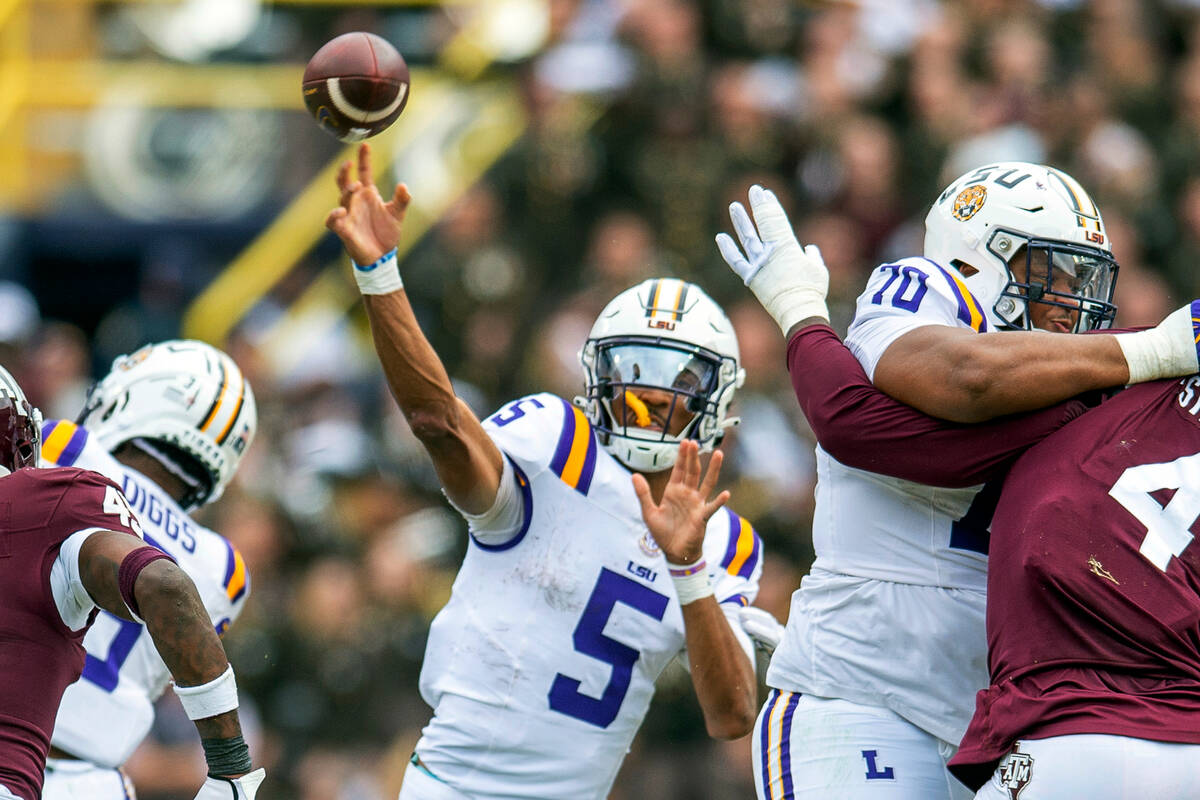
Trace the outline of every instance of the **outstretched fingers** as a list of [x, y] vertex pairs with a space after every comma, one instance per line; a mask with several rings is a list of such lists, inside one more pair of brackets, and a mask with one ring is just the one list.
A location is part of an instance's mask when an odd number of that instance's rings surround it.
[[633, 473], [632, 478], [633, 487], [638, 500], [641, 507], [641, 511], [644, 519], [648, 517], [656, 508], [650, 490], [648, 483], [644, 477], [638, 473]]
[[715, 499], [705, 504], [703, 512], [704, 519], [707, 521], [715, 513], [728, 502], [731, 495], [729, 490], [723, 490]]
[[370, 145], [364, 142], [360, 145], [358, 153], [358, 179], [363, 185], [370, 186], [374, 186], [373, 172]]
[[719, 449], [713, 453], [708, 465], [708, 469], [700, 486], [699, 491], [702, 497], [706, 498], [710, 496], [715, 489], [720, 473], [724, 455]]
[[408, 207], [412, 200], [411, 195], [406, 184], [400, 182], [395, 188], [392, 200], [389, 206], [389, 211], [398, 224], [403, 223]]
[[325, 226], [331, 231], [338, 233], [344, 228], [344, 221], [347, 216], [348, 212], [346, 208], [342, 206], [338, 206], [329, 212], [325, 221]]
[[729, 209], [730, 219], [736, 234], [748, 260], [754, 260], [763, 251], [763, 243], [758, 231], [755, 226], [745, 208], [739, 201], [730, 204]]

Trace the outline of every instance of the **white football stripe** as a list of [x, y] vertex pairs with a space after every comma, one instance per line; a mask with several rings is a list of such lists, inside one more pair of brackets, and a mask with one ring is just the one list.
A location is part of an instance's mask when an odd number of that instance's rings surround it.
[[379, 121], [391, 115], [403, 102], [406, 96], [408, 87], [408, 83], [401, 83], [395, 99], [386, 107], [377, 111], [369, 111], [357, 108], [347, 100], [340, 88], [340, 79], [336, 77], [327, 78], [326, 83], [331, 101], [335, 108], [343, 114], [359, 122], [368, 123]]

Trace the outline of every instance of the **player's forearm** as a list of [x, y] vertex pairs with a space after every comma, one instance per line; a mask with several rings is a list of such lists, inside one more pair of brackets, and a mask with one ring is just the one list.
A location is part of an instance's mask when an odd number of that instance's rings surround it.
[[[177, 686], [188, 687], [206, 684], [222, 676], [229, 667], [228, 659], [193, 583], [181, 569], [170, 561], [160, 560], [145, 567], [137, 577], [134, 591], [142, 618], [159, 654], [170, 671]], [[236, 711], [231, 711], [197, 721], [197, 726], [203, 738], [226, 738], [241, 735]]]
[[404, 292], [398, 291], [384, 295], [364, 295], [364, 302], [370, 322], [377, 352], [393, 395], [414, 433], [430, 455], [442, 486], [453, 503], [465, 512], [478, 514], [488, 511], [495, 499], [503, 466], [499, 450], [486, 435], [479, 421], [454, 393], [448, 374], [433, 348], [420, 330]]
[[729, 626], [728, 621], [714, 598], [710, 596], [682, 605], [691, 678], [705, 718], [707, 733], [716, 739], [735, 739], [747, 735], [752, 729], [757, 712], [756, 681], [754, 670]]
[[893, 343], [877, 366], [873, 383], [892, 397], [933, 416], [958, 422], [980, 422], [1000, 416], [1042, 408], [1089, 391], [1122, 385], [1128, 380], [1129, 370], [1120, 347], [1112, 335], [1074, 336], [1037, 331], [978, 334], [930, 325], [908, 333]]
[[393, 396], [419, 438], [426, 428], [446, 425], [457, 414], [457, 402], [450, 379], [437, 354], [420, 329], [405, 293], [401, 290], [383, 295], [364, 295], [363, 299], [377, 353]]
[[[823, 449], [844, 465], [934, 486], [965, 487], [982, 483], [1002, 473], [1021, 452], [1082, 413], [1085, 405], [1072, 401], [1028, 414], [969, 425], [933, 418], [884, 394], [871, 384], [863, 368], [827, 324], [794, 329], [788, 348], [788, 367], [797, 399]], [[921, 441], [923, 446], [915, 449], [912, 442]]]

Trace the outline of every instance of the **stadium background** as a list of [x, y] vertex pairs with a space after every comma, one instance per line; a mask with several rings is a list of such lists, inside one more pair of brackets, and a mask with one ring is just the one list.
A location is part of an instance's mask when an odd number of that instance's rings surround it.
[[[260, 433], [233, 487], [202, 517], [243, 551], [254, 581], [249, 608], [226, 639], [253, 720], [255, 758], [270, 772], [261, 799], [368, 800], [392, 797], [428, 710], [415, 691], [428, 621], [444, 601], [466, 540], [463, 525], [438, 494], [430, 469], [383, 387], [340, 249], [321, 223], [334, 201], [333, 166], [349, 153], [306, 118], [298, 86], [304, 62], [328, 37], [366, 29], [392, 40], [413, 65], [412, 100], [398, 124], [374, 142], [383, 185], [402, 177], [414, 192], [401, 269], [419, 316], [461, 391], [482, 416], [512, 397], [541, 389], [573, 396], [581, 385], [576, 353], [598, 308], [616, 292], [652, 274], [695, 279], [725, 306], [737, 326], [749, 379], [734, 406], [745, 422], [729, 440], [727, 477], [738, 511], [755, 522], [768, 548], [759, 604], [786, 618], [789, 595], [809, 563], [813, 443], [787, 385], [779, 333], [717, 256], [712, 234], [728, 226], [724, 208], [757, 181], [777, 190], [804, 240], [819, 243], [830, 268], [834, 323], [843, 330], [867, 273], [879, 261], [920, 251], [923, 213], [943, 184], [972, 165], [1002, 159], [1046, 161], [1073, 173], [1100, 203], [1120, 265], [1118, 325], [1150, 323], [1200, 292], [1200, 4], [1192, 0], [869, 0], [820, 3], [783, 0], [530, 0], [343, 2], [339, 0], [0, 0], [0, 357], [49, 417], [76, 415], [89, 384], [116, 356], [150, 340], [192, 335], [225, 347], [248, 373], [259, 399]], [[752, 797], [748, 741], [711, 743], [682, 674], [669, 673], [612, 793], [613, 800]], [[190, 798], [203, 767], [192, 729], [168, 693], [153, 735], [128, 767], [144, 799]]]

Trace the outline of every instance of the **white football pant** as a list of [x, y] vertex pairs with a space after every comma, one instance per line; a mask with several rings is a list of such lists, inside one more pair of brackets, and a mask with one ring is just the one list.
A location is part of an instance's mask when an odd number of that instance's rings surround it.
[[136, 794], [132, 784], [121, 770], [101, 767], [80, 760], [47, 758], [42, 800], [136, 800]]
[[1169, 743], [1113, 735], [1077, 734], [1034, 740], [1020, 740], [1014, 750], [1002, 760], [989, 782], [975, 796], [977, 800], [1063, 800], [1193, 800], [1200, 795], [1200, 745]]
[[843, 700], [820, 698], [772, 689], [756, 723], [752, 742], [757, 797], [761, 800], [940, 800], [970, 800], [972, 793], [947, 771], [946, 764], [956, 748], [930, 735], [887, 708], [863, 705]]

